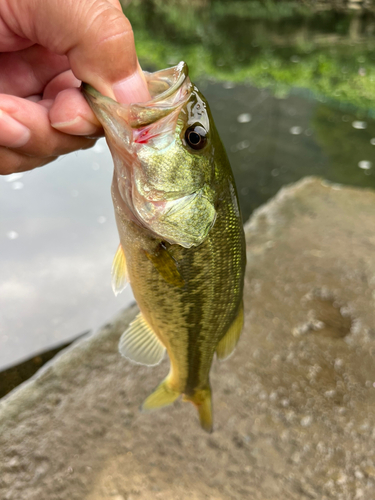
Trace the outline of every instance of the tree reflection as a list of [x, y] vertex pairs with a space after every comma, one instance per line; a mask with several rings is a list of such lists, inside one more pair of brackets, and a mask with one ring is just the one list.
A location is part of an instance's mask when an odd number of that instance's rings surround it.
[[193, 78], [213, 77], [219, 80], [228, 80], [239, 83], [248, 81], [259, 87], [272, 87], [278, 92], [287, 92], [291, 86], [309, 89], [315, 93], [342, 102], [348, 102], [365, 109], [375, 109], [375, 36], [375, 16], [368, 12], [314, 11], [296, 2], [224, 1], [196, 2], [144, 0], [132, 3], [124, 8], [133, 25], [138, 52], [143, 66], [151, 68], [162, 68], [185, 59], [190, 66]]

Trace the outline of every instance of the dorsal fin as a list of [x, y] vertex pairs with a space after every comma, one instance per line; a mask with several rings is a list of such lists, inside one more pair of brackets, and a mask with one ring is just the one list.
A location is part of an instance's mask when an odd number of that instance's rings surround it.
[[140, 312], [135, 320], [130, 325], [120, 338], [119, 347], [120, 353], [125, 357], [137, 363], [151, 366], [159, 364], [163, 358], [165, 352], [165, 348], [144, 318]]
[[242, 330], [244, 317], [243, 307], [243, 303], [242, 303], [236, 317], [232, 323], [229, 329], [225, 335], [220, 341], [217, 346], [216, 352], [218, 359], [222, 360], [228, 357], [234, 350], [237, 344]]
[[127, 269], [126, 266], [126, 260], [124, 252], [120, 242], [113, 261], [111, 274], [112, 276], [111, 282], [113, 291], [116, 296], [123, 291], [129, 282]]

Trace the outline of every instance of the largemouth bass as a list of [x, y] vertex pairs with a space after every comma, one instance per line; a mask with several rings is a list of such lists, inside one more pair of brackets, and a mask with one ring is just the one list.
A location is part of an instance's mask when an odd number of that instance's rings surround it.
[[83, 84], [84, 95], [103, 127], [114, 162], [112, 194], [120, 241], [112, 269], [112, 281], [115, 293], [120, 292], [129, 280], [141, 312], [121, 337], [119, 350], [127, 358], [137, 363], [153, 365], [160, 363], [167, 349], [170, 361], [170, 371], [167, 377], [143, 403], [143, 409], [148, 410], [171, 404], [180, 394], [198, 408], [201, 426], [208, 432], [212, 432], [212, 406], [209, 374], [215, 351], [219, 360], [228, 357], [237, 345], [243, 323], [243, 306], [242, 302], [245, 261], [245, 240], [234, 179], [229, 162], [215, 126], [206, 100], [189, 79], [187, 64], [181, 63], [175, 67], [154, 73], [145, 73], [152, 101], [130, 105], [120, 104], [102, 95], [87, 84]]

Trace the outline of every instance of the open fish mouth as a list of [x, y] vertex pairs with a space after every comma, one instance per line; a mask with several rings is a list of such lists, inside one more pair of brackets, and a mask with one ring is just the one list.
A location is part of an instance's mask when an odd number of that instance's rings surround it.
[[188, 75], [188, 65], [184, 62], [180, 62], [177, 66], [152, 73], [144, 72], [145, 77], [152, 99], [146, 102], [139, 103], [123, 104], [103, 95], [87, 83], [82, 83], [82, 92], [104, 129], [108, 144], [114, 156], [117, 149], [118, 155], [123, 157], [124, 165], [129, 168], [137, 164], [136, 156], [143, 144], [159, 149], [165, 148], [172, 140], [180, 110], [188, 101], [192, 92], [193, 88]]
[[[152, 99], [146, 102], [127, 104], [120, 104], [113, 100], [101, 94], [87, 83], [82, 83], [81, 90], [96, 114], [100, 107], [109, 106], [114, 103], [121, 107], [121, 112], [117, 109], [117, 114], [126, 121], [131, 128], [135, 129], [149, 125], [161, 119], [176, 110], [185, 103], [189, 96], [191, 89], [191, 84], [188, 74], [188, 67], [186, 63], [182, 61], [177, 66], [152, 73], [144, 72], [145, 79]], [[102, 110], [102, 117], [105, 118]]]
[[198, 122], [209, 133], [210, 126], [205, 101], [189, 79], [187, 63], [180, 62], [177, 66], [153, 73], [144, 72], [145, 77], [152, 99], [144, 103], [122, 104], [102, 95], [88, 84], [82, 84], [82, 91], [92, 109], [103, 126], [108, 144], [111, 150], [115, 165], [114, 182], [121, 199], [118, 203], [123, 203], [125, 212], [135, 222], [172, 244], [176, 243], [187, 248], [199, 245], [206, 237], [216, 218], [216, 213], [211, 198], [206, 191], [207, 180], [200, 163], [210, 163], [209, 155], [201, 152], [197, 154], [186, 146], [184, 135], [187, 127]]
[[136, 103], [131, 105], [131, 110], [129, 116], [129, 123], [132, 128], [143, 127], [164, 117], [176, 110], [185, 103], [190, 92], [191, 83], [188, 77], [188, 68], [186, 62], [180, 62], [176, 67], [170, 68], [154, 73], [149, 73], [145, 72], [145, 76], [149, 91], [153, 99], [144, 103]]

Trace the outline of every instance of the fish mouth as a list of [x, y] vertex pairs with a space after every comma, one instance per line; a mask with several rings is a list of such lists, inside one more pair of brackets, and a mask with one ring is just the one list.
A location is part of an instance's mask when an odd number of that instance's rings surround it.
[[[133, 129], [141, 128], [151, 124], [163, 118], [179, 108], [186, 102], [190, 94], [192, 85], [188, 76], [188, 67], [186, 63], [182, 61], [177, 66], [152, 73], [144, 72], [145, 79], [152, 99], [148, 101], [139, 103], [123, 104], [119, 103], [112, 99], [103, 95], [89, 84], [82, 82], [81, 89], [83, 94], [94, 112], [104, 128], [106, 132], [111, 132], [108, 129], [108, 122], [113, 122], [114, 118], [120, 121], [120, 125], [124, 127], [124, 121], [127, 126]], [[110, 120], [109, 115], [113, 115]]]
[[160, 101], [170, 97], [171, 94], [175, 93], [177, 89], [181, 87], [188, 76], [188, 66], [183, 60], [179, 64], [174, 67], [165, 69], [154, 73], [145, 72], [147, 82], [150, 93], [155, 101]]
[[[176, 140], [175, 131], [181, 111], [188, 103], [195, 89], [188, 76], [188, 65], [181, 61], [177, 66], [152, 73], [144, 72], [148, 88], [152, 99], [146, 102], [129, 104], [122, 104], [104, 96], [88, 84], [82, 84], [82, 92], [104, 129], [107, 141], [112, 153], [115, 167], [113, 192], [117, 203], [133, 221], [172, 244], [176, 243], [187, 248], [198, 245], [204, 240], [215, 221], [216, 213], [210, 201], [202, 190], [202, 186], [192, 186], [192, 190], [161, 191], [156, 188], [142, 189], [147, 183], [147, 161], [142, 153], [148, 148], [160, 155], [171, 142]], [[203, 224], [202, 219], [208, 220]]]
[[[116, 149], [118, 154], [125, 157], [134, 156], [139, 146], [166, 136], [172, 137], [179, 111], [188, 100], [193, 88], [188, 75], [188, 65], [182, 61], [176, 66], [152, 73], [144, 72], [147, 85], [152, 99], [146, 102], [127, 104], [123, 104], [103, 95], [89, 84], [82, 83], [81, 90], [88, 103], [104, 129], [108, 144], [113, 154]], [[129, 157], [125, 164], [129, 163]]]
[[[144, 102], [130, 104], [137, 106], [147, 106], [151, 103], [161, 101], [168, 98], [180, 88], [188, 76], [188, 66], [183, 60], [179, 64], [173, 67], [151, 73], [146, 71], [143, 71], [149, 91], [152, 98], [151, 100]], [[104, 97], [103, 95], [88, 83], [82, 82], [81, 87], [84, 94], [94, 97]]]
[[94, 98], [100, 97], [101, 95], [95, 88], [88, 84], [84, 82], [82, 82], [81, 87], [81, 89], [85, 96], [90, 96]]

